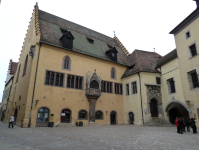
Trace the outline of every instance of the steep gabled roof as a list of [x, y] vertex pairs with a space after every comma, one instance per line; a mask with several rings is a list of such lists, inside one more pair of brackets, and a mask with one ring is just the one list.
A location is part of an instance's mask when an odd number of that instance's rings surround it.
[[128, 58], [129, 58], [130, 66], [132, 66], [132, 69], [127, 68], [125, 72], [122, 77], [123, 78], [124, 78], [139, 72], [147, 72], [156, 73], [160, 73], [159, 71], [155, 69], [156, 64], [157, 60], [159, 60], [162, 56], [154, 52], [150, 52], [139, 50], [133, 50], [135, 51], [131, 54], [130, 54]]
[[157, 68], [163, 65], [173, 59], [177, 57], [178, 57], [177, 52], [177, 51], [175, 48], [174, 50], [170, 52], [163, 57], [157, 61], [157, 63], [156, 68]]
[[[102, 59], [109, 61], [111, 61], [106, 55], [105, 53], [108, 48], [107, 44], [111, 45], [114, 43], [117, 50], [118, 51], [117, 58], [119, 64], [128, 65], [128, 58], [115, 39], [102, 34], [77, 24], [61, 18], [43, 11], [39, 9], [39, 22], [41, 33], [41, 35], [40, 42], [52, 45], [58, 47], [63, 48], [61, 43], [59, 39], [61, 38], [63, 34], [60, 29], [65, 30], [67, 30], [70, 26], [70, 31], [71, 33], [74, 37], [75, 38], [73, 42], [73, 51], [94, 57]], [[88, 42], [87, 37], [93, 38], [94, 42], [93, 44], [92, 44]]]

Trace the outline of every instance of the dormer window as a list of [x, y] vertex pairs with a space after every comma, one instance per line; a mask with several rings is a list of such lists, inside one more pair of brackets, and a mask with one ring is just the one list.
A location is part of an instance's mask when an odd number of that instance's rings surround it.
[[90, 38], [87, 37], [88, 42], [92, 44], [94, 43], [94, 40]]
[[70, 31], [64, 32], [66, 31], [62, 30], [61, 29], [62, 33], [65, 32], [62, 37], [60, 39], [62, 43], [64, 48], [71, 50], [73, 49], [73, 42], [74, 38]]
[[118, 52], [114, 46], [113, 48], [106, 51], [107, 56], [112, 60], [112, 61], [117, 62], [117, 54]]

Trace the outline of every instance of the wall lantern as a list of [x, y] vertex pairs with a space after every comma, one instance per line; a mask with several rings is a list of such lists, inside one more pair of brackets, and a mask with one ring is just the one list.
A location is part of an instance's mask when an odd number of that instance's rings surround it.
[[190, 104], [190, 101], [188, 100], [187, 99], [186, 103], [189, 107]]
[[37, 98], [35, 101], [35, 105], [37, 105], [39, 101]]

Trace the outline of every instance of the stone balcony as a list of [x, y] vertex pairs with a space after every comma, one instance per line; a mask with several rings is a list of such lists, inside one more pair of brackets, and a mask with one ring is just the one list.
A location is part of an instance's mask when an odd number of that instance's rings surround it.
[[92, 98], [96, 99], [101, 96], [101, 90], [98, 89], [88, 88], [85, 90], [85, 95], [89, 98], [91, 98], [94, 99]]

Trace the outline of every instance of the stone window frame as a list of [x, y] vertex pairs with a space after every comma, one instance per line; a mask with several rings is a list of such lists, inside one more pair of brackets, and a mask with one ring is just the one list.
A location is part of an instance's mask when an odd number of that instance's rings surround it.
[[[198, 55], [199, 55], [198, 47], [196, 43], [196, 41], [194, 42], [188, 46], [188, 50], [189, 56], [190, 59], [197, 56]], [[190, 47], [194, 45], [195, 43], [196, 51], [196, 55], [192, 56], [192, 54], [190, 48]]]
[[[156, 84], [161, 85], [161, 77], [160, 77], [156, 77]], [[158, 84], [157, 79], [158, 78], [160, 79], [160, 84]]]
[[[113, 94], [113, 82], [102, 80], [101, 81], [101, 91], [102, 93], [106, 93]], [[111, 92], [107, 92], [107, 85], [110, 84], [111, 82], [111, 86], [108, 87], [110, 88], [109, 91], [111, 90]], [[103, 90], [104, 88], [103, 89], [103, 84], [105, 81], [105, 90]]]
[[28, 56], [27, 54], [24, 64], [23, 74], [22, 77], [26, 74], [27, 67], [28, 61]]
[[47, 108], [49, 112], [48, 113], [48, 122], [50, 122], [50, 113], [51, 115], [50, 111], [51, 112], [49, 108], [50, 107], [44, 106], [42, 106], [38, 108], [37, 113], [36, 119], [36, 123], [42, 123], [37, 121], [38, 117], [39, 110], [42, 108]]
[[[189, 30], [185, 33], [186, 39], [189, 39], [191, 36], [190, 30]], [[188, 38], [187, 33], [189, 33], [189, 37]]]
[[[80, 120], [88, 120], [88, 111], [86, 109], [82, 109], [80, 110], [79, 110], [77, 115], [78, 115], [78, 117], [77, 117], [79, 121]], [[81, 110], [86, 111], [86, 118], [79, 118], [79, 116], [80, 111], [83, 111]]]
[[16, 83], [18, 82], [20, 72], [21, 64], [20, 64], [18, 68], [17, 76]]
[[[112, 80], [116, 80], [117, 79], [116, 70], [114, 67], [112, 67], [110, 72], [111, 78]], [[114, 77], [112, 77], [112, 70], [114, 73]]]
[[[114, 82], [114, 88], [115, 94], [119, 95], [123, 95], [123, 84], [122, 83], [118, 83]], [[119, 85], [119, 93], [116, 92], [116, 84]], [[121, 90], [121, 88], [122, 88], [122, 89]]]
[[72, 123], [72, 110], [68, 108], [63, 108], [60, 113], [60, 124], [62, 122], [61, 119], [62, 115], [61, 117], [62, 113], [63, 110], [68, 110], [66, 109], [70, 110], [70, 123]]
[[[48, 70], [46, 68], [45, 72], [44, 83], [45, 86], [55, 87], [64, 88], [65, 86], [65, 73], [61, 72], [54, 71]], [[56, 75], [54, 78], [54, 82], [53, 85], [49, 85], [45, 84], [46, 77], [46, 73], [49, 71], [50, 72], [59, 73], [64, 75], [63, 78], [63, 86], [55, 86]], [[50, 83], [50, 78], [49, 81]]]
[[[95, 120], [104, 120], [104, 115], [103, 111], [99, 110], [98, 110], [96, 111], [95, 112]], [[96, 114], [97, 112], [101, 112], [102, 114], [102, 119], [98, 119], [96, 118]]]
[[[175, 77], [172, 77], [168, 79], [167, 78], [166, 82], [167, 80], [168, 92], [170, 95], [175, 94], [177, 93], [175, 81]], [[171, 88], [170, 81], [173, 80], [174, 82], [174, 84], [175, 92], [171, 93]]]
[[[84, 76], [82, 76], [71, 74], [66, 74], [66, 88], [78, 90], [84, 90]], [[74, 88], [70, 87], [67, 87], [68, 76], [74, 76]], [[76, 77], [82, 78], [82, 89], [78, 89], [80, 88], [76, 89], [75, 87], [76, 83]], [[78, 86], [79, 88], [79, 83]], [[71, 82], [70, 81], [70, 83], [71, 83]]]
[[[63, 57], [62, 64], [62, 70], [71, 71], [71, 63], [72, 65], [71, 58], [67, 55]], [[69, 64], [68, 69], [64, 68], [64, 63], [66, 59], [69, 60]]]
[[[134, 81], [132, 82], [131, 83], [131, 95], [135, 95], [138, 94], [137, 82], [138, 81]], [[136, 83], [136, 91], [137, 93], [133, 93], [133, 83]]]
[[187, 74], [190, 87], [190, 90], [194, 90], [199, 88], [199, 87], [194, 88], [193, 85], [191, 74], [196, 72], [196, 73], [198, 76], [198, 83], [199, 81], [199, 73], [197, 68], [194, 69], [189, 71], [188, 70]]
[[[126, 96], [130, 96], [130, 88], [129, 83], [126, 83], [125, 86]], [[128, 86], [128, 93], [127, 90], [127, 84]]]

